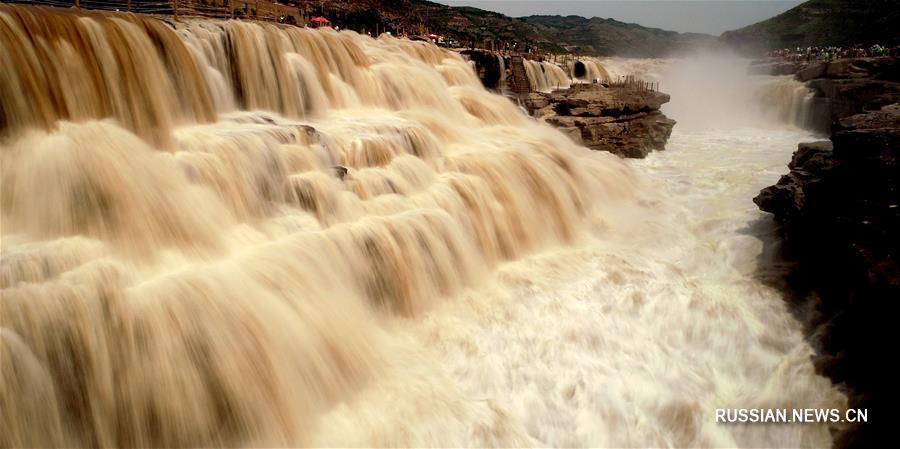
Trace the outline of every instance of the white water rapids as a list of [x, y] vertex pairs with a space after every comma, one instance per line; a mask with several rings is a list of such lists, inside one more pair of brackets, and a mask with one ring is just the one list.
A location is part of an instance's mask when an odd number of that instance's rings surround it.
[[[510, 100], [485, 91], [464, 59], [425, 43], [250, 22], [195, 20], [168, 22], [144, 16], [0, 5], [0, 195], [3, 225], [0, 279], [0, 447], [151, 447], [370, 446], [821, 447], [832, 441], [828, 425], [739, 425], [715, 423], [715, 408], [827, 408], [844, 406], [846, 398], [814, 371], [808, 346], [777, 292], [754, 278], [762, 241], [754, 233], [761, 215], [749, 200], [759, 188], [776, 180], [804, 132], [781, 125], [777, 107], [748, 108], [692, 71], [703, 64], [684, 60], [662, 77], [674, 99], [668, 111], [679, 122], [666, 151], [632, 162], [577, 146], [556, 130], [525, 116]], [[794, 106], [805, 91], [787, 82], [789, 97], [767, 96]]]
[[[639, 207], [622, 206], [615, 215], [598, 217], [574, 244], [501, 266], [485, 287], [469, 291], [428, 311], [424, 320], [401, 323], [398, 330], [449, 378], [440, 377], [441, 387], [419, 380], [412, 389], [404, 380], [392, 381], [374, 395], [330, 414], [320, 444], [330, 444], [338, 434], [338, 445], [366, 446], [372, 433], [392, 444], [469, 446], [473, 441], [455, 436], [471, 432], [471, 422], [458, 416], [473, 415], [479, 421], [498, 412], [507, 439], [491, 443], [565, 447], [829, 447], [833, 438], [826, 424], [716, 424], [716, 408], [846, 408], [846, 399], [829, 381], [815, 373], [800, 325], [790, 314], [780, 292], [761, 280], [774, 256], [765, 243], [775, 234], [774, 222], [749, 200], [762, 188], [778, 181], [798, 142], [820, 138], [806, 131], [781, 123], [782, 103], [754, 105], [742, 117], [717, 115], [720, 104], [734, 101], [713, 89], [706, 95], [697, 94], [710, 84], [681, 77], [708, 65], [737, 68], [728, 88], [753, 91], [762, 80], [764, 88], [777, 89], [789, 80], [750, 79], [743, 75], [744, 61], [698, 59], [679, 62], [664, 75], [677, 90], [668, 115], [686, 122], [676, 126], [665, 151], [652, 153], [645, 159], [628, 161], [641, 176]], [[447, 405], [442, 412], [429, 407], [437, 402]]]

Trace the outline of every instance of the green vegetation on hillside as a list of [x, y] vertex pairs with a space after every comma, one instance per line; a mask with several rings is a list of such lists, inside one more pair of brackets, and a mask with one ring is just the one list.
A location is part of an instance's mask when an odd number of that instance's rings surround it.
[[517, 49], [535, 48], [552, 53], [572, 53], [601, 56], [619, 55], [624, 56], [649, 57], [662, 56], [683, 50], [693, 45], [714, 42], [713, 36], [688, 33], [684, 34], [599, 18], [587, 19], [575, 16], [537, 16], [514, 18], [498, 13], [471, 7], [453, 7], [425, 0], [282, 0], [282, 4], [297, 5], [307, 15], [324, 15], [341, 27], [368, 31], [385, 30], [399, 33], [406, 32], [412, 35], [429, 32], [452, 38], [464, 46], [474, 45], [479, 47], [493, 43], [497, 47], [516, 44]]
[[715, 39], [710, 35], [694, 33], [680, 33], [642, 26], [637, 24], [621, 22], [614, 19], [605, 19], [596, 17], [589, 19], [578, 16], [549, 16], [541, 15], [522, 18], [527, 22], [536, 26], [539, 31], [554, 36], [571, 47], [575, 53], [609, 56], [660, 57], [711, 44]]
[[450, 7], [429, 2], [413, 0], [415, 4], [428, 4], [428, 25], [432, 28], [457, 37], [463, 42], [480, 42], [486, 39], [513, 41], [556, 53], [571, 53], [601, 56], [612, 56], [659, 57], [686, 50], [693, 47], [714, 42], [714, 37], [703, 34], [681, 33], [596, 17], [589, 19], [577, 16], [532, 16], [520, 18], [512, 18], [501, 14], [468, 7]]
[[720, 40], [744, 53], [757, 54], [773, 49], [815, 46], [843, 46], [880, 44], [890, 46], [900, 44], [900, 1], [894, 0], [811, 0], [770, 19], [736, 30], [723, 33]]

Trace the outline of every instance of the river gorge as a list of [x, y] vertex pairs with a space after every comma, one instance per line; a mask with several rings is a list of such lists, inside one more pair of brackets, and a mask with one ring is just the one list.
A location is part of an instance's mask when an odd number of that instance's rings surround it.
[[147, 16], [0, 5], [0, 179], [2, 206], [2, 262], [0, 266], [0, 447], [198, 447], [202, 446], [459, 447], [829, 447], [842, 424], [725, 424], [715, 422], [716, 408], [847, 408], [847, 392], [814, 369], [814, 349], [772, 279], [787, 269], [777, 254], [776, 223], [751, 202], [761, 189], [779, 180], [799, 142], [820, 139], [822, 130], [809, 125], [810, 89], [788, 76], [748, 75], [749, 61], [719, 54], [663, 60], [591, 60], [588, 75], [571, 77], [561, 66], [540, 82], [529, 64], [534, 89], [590, 82], [591, 74], [637, 73], [658, 82], [671, 99], [658, 109], [675, 123], [664, 149], [633, 160], [587, 148], [482, 83], [465, 57], [424, 42], [243, 21], [164, 20]]

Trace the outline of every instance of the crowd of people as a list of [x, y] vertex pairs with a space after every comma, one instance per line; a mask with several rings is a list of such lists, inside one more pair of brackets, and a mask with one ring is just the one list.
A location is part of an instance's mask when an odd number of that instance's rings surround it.
[[857, 57], [900, 56], [900, 46], [887, 47], [878, 44], [867, 47], [859, 45], [848, 47], [826, 46], [815, 46], [790, 48], [786, 48], [769, 52], [767, 56], [780, 58], [792, 61], [807, 61], [828, 60]]

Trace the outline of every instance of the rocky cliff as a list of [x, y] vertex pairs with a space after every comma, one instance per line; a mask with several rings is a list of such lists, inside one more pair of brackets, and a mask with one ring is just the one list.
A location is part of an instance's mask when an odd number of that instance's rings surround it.
[[[861, 61], [840, 61], [798, 69], [798, 77], [809, 79], [830, 104], [830, 117], [833, 121], [831, 140], [800, 144], [789, 165], [790, 172], [782, 177], [776, 185], [764, 188], [754, 200], [762, 210], [773, 213], [781, 228], [787, 256], [798, 263], [788, 277], [799, 315], [818, 351], [817, 364], [822, 372], [852, 390], [851, 407], [872, 409], [874, 415], [886, 412], [887, 375], [881, 368], [887, 355], [885, 346], [897, 302], [900, 297], [900, 266], [897, 261], [900, 248], [900, 180], [900, 99], [896, 83], [887, 80], [896, 62], [879, 65], [880, 69], [857, 70]], [[865, 446], [879, 441], [886, 433], [886, 421], [874, 421], [846, 434], [838, 446]]]
[[575, 141], [595, 150], [609, 151], [622, 157], [642, 158], [654, 150], [663, 150], [675, 123], [659, 111], [661, 105], [669, 101], [669, 95], [663, 93], [614, 87], [609, 88], [599, 84], [576, 84], [570, 89], [547, 93], [530, 93], [522, 102], [532, 115], [545, 120], [561, 129]]
[[900, 101], [900, 60], [892, 57], [865, 57], [841, 59], [825, 62], [762, 60], [751, 65], [750, 71], [755, 74], [792, 75], [799, 81], [804, 82], [816, 92], [811, 108], [812, 126], [817, 130], [827, 133], [839, 120], [866, 110], [876, 110], [886, 105]]
[[498, 55], [489, 51], [477, 50], [464, 50], [459, 53], [475, 64], [475, 71], [485, 88], [496, 90], [500, 88], [502, 77], [506, 75], [501, 73], [503, 69], [500, 64]]
[[740, 29], [723, 33], [720, 38], [721, 42], [745, 54], [758, 55], [768, 50], [812, 46], [843, 46], [880, 44], [889, 46], [900, 44], [900, 28], [896, 25], [900, 19], [900, 3], [895, 0], [810, 0], [777, 16]]

